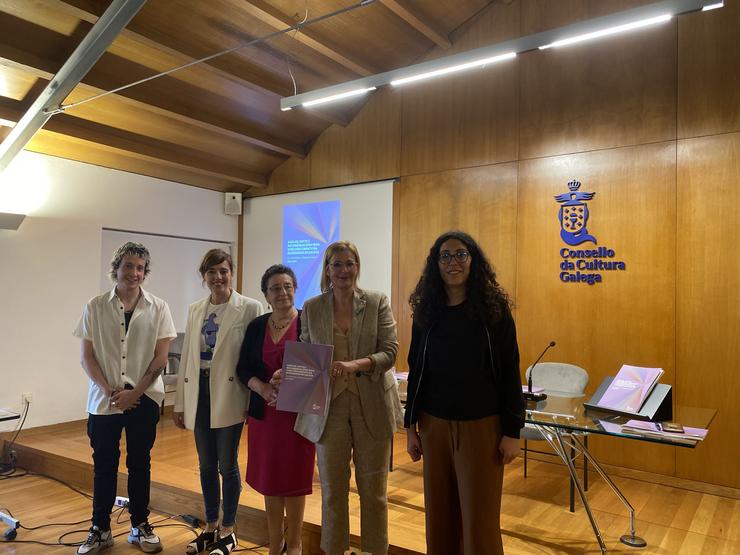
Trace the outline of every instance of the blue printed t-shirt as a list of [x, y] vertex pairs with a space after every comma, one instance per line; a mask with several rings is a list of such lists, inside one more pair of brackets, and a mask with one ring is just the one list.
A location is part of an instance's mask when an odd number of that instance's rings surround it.
[[206, 312], [206, 316], [201, 327], [200, 354], [200, 369], [208, 369], [211, 367], [211, 362], [215, 348], [221, 320], [228, 303], [217, 305], [209, 303]]

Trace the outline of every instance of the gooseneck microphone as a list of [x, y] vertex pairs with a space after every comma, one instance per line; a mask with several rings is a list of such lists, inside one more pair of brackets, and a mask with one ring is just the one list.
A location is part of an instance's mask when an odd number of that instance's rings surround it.
[[539, 357], [535, 361], [530, 368], [528, 379], [528, 391], [523, 393], [525, 400], [538, 402], [546, 399], [547, 395], [544, 393], [532, 393], [532, 378], [535, 367], [540, 361], [548, 350], [556, 345], [556, 341], [550, 341]]

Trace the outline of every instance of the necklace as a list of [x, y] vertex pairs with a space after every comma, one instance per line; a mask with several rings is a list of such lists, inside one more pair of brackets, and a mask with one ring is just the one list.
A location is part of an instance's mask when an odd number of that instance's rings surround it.
[[286, 320], [284, 320], [284, 323], [280, 325], [274, 319], [272, 315], [269, 319], [269, 320], [271, 327], [276, 331], [281, 331], [287, 327], [293, 320], [294, 316], [291, 314], [289, 318]]

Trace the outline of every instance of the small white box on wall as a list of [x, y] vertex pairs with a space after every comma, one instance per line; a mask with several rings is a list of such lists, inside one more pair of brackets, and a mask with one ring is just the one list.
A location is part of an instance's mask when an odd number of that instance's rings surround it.
[[224, 213], [227, 215], [242, 215], [242, 194], [238, 193], [226, 192], [224, 199]]

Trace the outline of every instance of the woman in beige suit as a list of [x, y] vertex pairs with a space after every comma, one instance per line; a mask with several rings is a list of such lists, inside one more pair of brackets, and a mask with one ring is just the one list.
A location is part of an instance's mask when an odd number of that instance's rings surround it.
[[357, 282], [360, 271], [360, 258], [357, 249], [351, 242], [341, 241], [331, 244], [325, 251], [321, 284], [322, 294], [307, 301], [303, 306], [301, 341], [334, 345], [334, 359], [332, 365], [331, 401], [327, 416], [299, 415], [294, 430], [316, 443], [322, 494], [322, 523], [321, 548], [329, 555], [341, 555], [349, 546], [349, 526], [348, 503], [351, 459], [355, 465], [355, 479], [360, 497], [362, 550], [377, 555], [387, 554], [387, 477], [392, 435], [395, 430], [394, 410], [397, 394], [394, 377], [390, 369], [394, 364], [398, 346], [395, 323], [388, 298], [380, 292], [358, 289]]
[[[178, 427], [194, 430], [207, 525], [205, 531], [186, 547], [186, 554], [191, 555], [205, 551], [215, 555], [224, 555], [231, 552], [237, 545], [234, 525], [241, 486], [237, 457], [239, 444], [248, 403], [248, 392], [235, 374], [241, 345], [248, 324], [264, 311], [259, 301], [241, 295], [232, 289], [233, 263], [230, 255], [222, 250], [214, 249], [207, 252], [199, 268], [204, 283], [210, 290], [210, 296], [190, 305], [186, 327], [173, 419]], [[223, 513], [219, 532], [219, 513], [221, 508]]]

